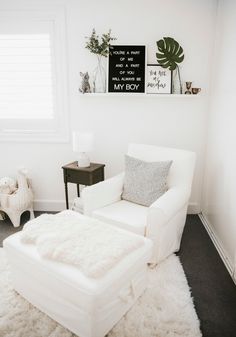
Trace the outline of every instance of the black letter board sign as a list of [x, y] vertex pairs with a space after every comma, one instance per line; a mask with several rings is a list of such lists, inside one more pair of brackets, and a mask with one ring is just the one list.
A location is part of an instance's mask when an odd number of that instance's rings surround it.
[[108, 92], [125, 93], [145, 93], [145, 77], [146, 57], [146, 53], [145, 46], [113, 45], [115, 46], [110, 46], [110, 50], [108, 70]]

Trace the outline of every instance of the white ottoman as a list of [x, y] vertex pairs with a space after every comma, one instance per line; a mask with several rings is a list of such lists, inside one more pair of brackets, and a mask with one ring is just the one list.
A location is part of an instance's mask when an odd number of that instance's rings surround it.
[[145, 239], [145, 244], [124, 258], [104, 276], [98, 279], [94, 279], [87, 277], [75, 267], [46, 259], [40, 257], [34, 245], [23, 244], [20, 239], [21, 231], [7, 238], [4, 242], [4, 248], [7, 254], [11, 268], [14, 288], [25, 298], [43, 312], [80, 337], [101, 337], [108, 333], [111, 329], [131, 307], [145, 289], [147, 284], [147, 264], [151, 257], [152, 243], [149, 239]]

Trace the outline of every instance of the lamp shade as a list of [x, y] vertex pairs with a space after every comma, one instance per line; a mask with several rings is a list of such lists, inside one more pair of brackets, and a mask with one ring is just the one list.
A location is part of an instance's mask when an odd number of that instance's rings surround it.
[[73, 151], [76, 152], [88, 152], [92, 151], [93, 147], [93, 134], [91, 133], [83, 133], [75, 131], [73, 133]]

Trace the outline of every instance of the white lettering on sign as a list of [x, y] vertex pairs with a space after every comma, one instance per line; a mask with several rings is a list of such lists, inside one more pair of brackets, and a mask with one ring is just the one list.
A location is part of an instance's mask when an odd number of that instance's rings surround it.
[[122, 76], [121, 81], [135, 81], [135, 78], [133, 77], [123, 77]]
[[114, 89], [117, 90], [123, 90], [124, 84], [114, 84]]
[[125, 51], [113, 51], [113, 54], [116, 55], [125, 55]]
[[135, 91], [133, 90], [138, 90], [139, 84], [126, 84], [126, 90], [130, 90]]

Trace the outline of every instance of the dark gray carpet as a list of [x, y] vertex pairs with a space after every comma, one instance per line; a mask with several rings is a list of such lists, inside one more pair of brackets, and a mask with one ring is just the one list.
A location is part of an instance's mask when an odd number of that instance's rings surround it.
[[189, 284], [191, 288], [197, 313], [201, 323], [201, 329], [204, 337], [236, 337], [236, 287], [224, 265], [214, 246], [198, 216], [194, 215], [188, 216], [181, 244], [181, 249], [179, 253], [180, 259], [183, 265]]
[[[8, 217], [5, 220], [1, 221], [0, 222], [0, 247], [2, 247], [2, 243], [4, 239], [10, 235], [22, 230], [23, 226], [29, 219], [29, 212], [26, 212], [22, 214], [21, 219], [21, 224], [19, 227], [15, 228], [13, 226], [10, 221]], [[36, 217], [40, 215], [45, 212], [34, 212], [35, 216]], [[46, 212], [49, 213], [55, 213], [53, 212]]]
[[21, 226], [16, 228], [15, 229], [8, 218], [2, 221], [0, 221], [0, 247], [2, 247], [2, 241], [7, 237], [12, 234], [21, 230], [22, 230], [23, 224], [27, 221], [29, 220], [29, 212], [25, 212], [21, 217]]
[[[197, 313], [201, 323], [201, 328], [204, 337], [236, 337], [236, 286], [233, 282], [199, 218], [197, 215], [189, 215], [187, 219], [180, 250], [179, 255], [189, 283], [191, 288]], [[8, 219], [0, 222], [0, 246], [2, 246], [2, 241], [8, 236], [22, 229], [23, 224], [29, 219], [29, 215], [26, 213], [22, 216], [20, 228], [14, 228]], [[35, 212], [37, 217], [43, 212]]]

